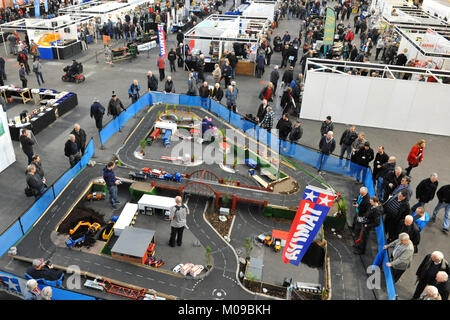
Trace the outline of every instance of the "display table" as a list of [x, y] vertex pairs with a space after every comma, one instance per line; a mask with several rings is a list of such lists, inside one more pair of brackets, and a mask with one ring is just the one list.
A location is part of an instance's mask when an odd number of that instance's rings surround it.
[[30, 101], [31, 99], [31, 91], [34, 95], [36, 104], [41, 104], [37, 108], [43, 107], [44, 111], [32, 116], [29, 122], [19, 124], [16, 117], [10, 117], [9, 128], [12, 140], [18, 141], [22, 129], [30, 129], [35, 135], [41, 131], [56, 120], [56, 118], [61, 116], [76, 107], [78, 103], [77, 96], [74, 92], [58, 92], [54, 90], [42, 89], [28, 89], [30, 93]]
[[41, 113], [37, 115], [32, 117], [29, 122], [22, 124], [15, 124], [9, 123], [9, 128], [12, 140], [19, 141], [20, 134], [22, 129], [27, 129], [32, 130], [33, 134], [37, 134], [49, 125], [56, 120], [55, 108], [47, 108]]
[[253, 76], [255, 73], [255, 63], [252, 61], [239, 60], [236, 66], [236, 74], [239, 75], [246, 75]]
[[5, 102], [8, 102], [8, 98], [18, 98], [22, 99], [23, 103], [26, 104], [27, 102], [32, 100], [31, 92], [31, 88], [20, 88], [5, 86], [1, 87], [0, 88], [1, 92], [5, 100]]
[[55, 60], [56, 59], [65, 60], [77, 55], [77, 54], [81, 53], [82, 49], [81, 41], [75, 41], [77, 42], [67, 43], [69, 44], [60, 45], [52, 47], [52, 52]]
[[56, 108], [56, 116], [59, 117], [63, 115], [77, 106], [78, 102], [77, 98], [77, 94], [70, 92], [58, 92], [54, 90], [44, 89], [39, 89], [38, 88], [39, 92], [33, 90], [33, 92], [35, 99], [38, 103], [48, 105]]

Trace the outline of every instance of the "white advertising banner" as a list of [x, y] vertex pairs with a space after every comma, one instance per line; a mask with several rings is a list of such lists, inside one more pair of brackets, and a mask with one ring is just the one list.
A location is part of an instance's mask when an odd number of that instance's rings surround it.
[[16, 159], [12, 142], [7, 121], [7, 115], [3, 110], [3, 106], [0, 106], [0, 173], [4, 170], [17, 160]]

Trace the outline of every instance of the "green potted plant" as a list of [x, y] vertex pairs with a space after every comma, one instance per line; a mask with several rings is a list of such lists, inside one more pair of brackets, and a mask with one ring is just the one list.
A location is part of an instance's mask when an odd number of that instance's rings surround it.
[[145, 148], [147, 143], [146, 139], [142, 139], [139, 143], [139, 144], [141, 148], [140, 154], [141, 153], [143, 155], [145, 155]]

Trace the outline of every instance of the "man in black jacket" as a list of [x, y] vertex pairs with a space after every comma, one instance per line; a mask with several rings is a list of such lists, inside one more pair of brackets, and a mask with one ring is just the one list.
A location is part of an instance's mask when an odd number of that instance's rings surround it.
[[[376, 189], [377, 195], [381, 201], [384, 197], [384, 188], [383, 181], [386, 174], [392, 171], [393, 172], [396, 166], [396, 157], [394, 156], [390, 156], [387, 162], [380, 166], [378, 165], [376, 166], [377, 172], [375, 177], [376, 183]], [[374, 167], [375, 169], [375, 164]]]
[[441, 208], [445, 208], [445, 213], [443, 221], [443, 227], [442, 231], [447, 233], [449, 229], [450, 221], [450, 184], [442, 186], [439, 190], [438, 190], [436, 194], [439, 201], [434, 210], [431, 219], [432, 223], [436, 221], [436, 217], [438, 212]]
[[410, 212], [410, 208], [409, 204], [407, 200], [407, 190], [403, 189], [397, 195], [392, 197], [384, 203], [383, 207], [385, 216], [384, 223], [384, 227], [385, 231], [388, 235], [387, 243], [391, 243], [394, 239], [397, 232], [400, 221], [406, 217]]
[[227, 57], [230, 64], [232, 70], [231, 77], [233, 79], [235, 79], [236, 66], [237, 66], [238, 61], [234, 51], [230, 52]]
[[334, 125], [332, 121], [331, 120], [331, 116], [327, 116], [325, 120], [322, 123], [320, 130], [321, 136], [326, 136], [329, 131], [333, 131], [334, 129]]
[[449, 296], [450, 288], [449, 289], [448, 274], [450, 273], [443, 271], [439, 271], [436, 275], [435, 280], [432, 285], [436, 287], [437, 288], [442, 300], [447, 301]]
[[283, 118], [280, 118], [275, 128], [279, 130], [279, 139], [285, 141], [291, 131], [292, 125], [288, 118], [287, 114], [283, 114], [282, 117]]
[[113, 93], [112, 97], [109, 102], [108, 105], [108, 113], [106, 114], [113, 116], [113, 119], [115, 119], [122, 111], [126, 111], [120, 99]]
[[418, 299], [426, 286], [434, 283], [438, 272], [443, 271], [449, 274], [450, 270], [448, 262], [444, 257], [443, 253], [439, 251], [434, 251], [434, 252], [425, 256], [418, 268], [416, 272], [417, 280], [416, 279], [417, 284], [416, 289], [413, 295], [412, 299]]
[[90, 113], [90, 117], [95, 119], [97, 129], [99, 130], [97, 131], [101, 131], [103, 127], [102, 124], [102, 120], [105, 112], [105, 108], [101, 105], [97, 99], [95, 99], [93, 104], [91, 106]]
[[69, 158], [69, 162], [72, 169], [75, 165], [80, 159], [79, 151], [77, 145], [75, 136], [72, 134], [70, 134], [68, 139], [65, 144], [64, 151], [65, 156]]
[[334, 151], [336, 146], [336, 142], [333, 136], [333, 132], [329, 131], [326, 135], [322, 137], [319, 143], [320, 154], [316, 166], [317, 167], [319, 172], [321, 171], [323, 165], [324, 167], [325, 165], [329, 155]]
[[86, 132], [81, 128], [79, 124], [75, 124], [74, 127], [74, 128], [71, 133], [72, 134], [75, 136], [78, 149], [81, 153], [81, 155], [83, 155], [85, 150], [86, 144]]
[[354, 155], [351, 157], [351, 161], [360, 166], [355, 166], [355, 174], [357, 182], [364, 182], [367, 170], [365, 169], [369, 167], [369, 163], [374, 159], [374, 154], [373, 149], [370, 148], [370, 145], [369, 141], [366, 141], [363, 147], [356, 151]]
[[352, 226], [351, 227], [356, 235], [360, 234], [361, 228], [364, 222], [370, 208], [370, 196], [366, 187], [361, 187], [359, 193], [358, 198], [355, 198], [353, 202], [353, 207], [355, 207], [355, 214], [353, 218]]
[[344, 131], [340, 139], [339, 143], [341, 147], [340, 155], [340, 159], [343, 159], [345, 152], [347, 152], [347, 159], [350, 159], [350, 156], [352, 152], [352, 150], [351, 146], [354, 140], [358, 137], [358, 133], [356, 131], [356, 127], [352, 125], [349, 128]]
[[171, 77], [172, 76], [168, 76], [164, 86], [164, 93], [175, 93], [175, 88], [174, 83]]
[[31, 267], [27, 268], [26, 273], [32, 277], [34, 279], [44, 279], [48, 281], [54, 281], [60, 279], [63, 273], [62, 271], [53, 269], [53, 265], [49, 264], [42, 259], [34, 259]]
[[292, 67], [288, 67], [290, 68], [284, 71], [282, 79], [283, 86], [289, 86], [291, 82], [293, 79], [293, 72], [294, 68]]
[[36, 168], [33, 164], [29, 164], [27, 168], [27, 172], [26, 181], [27, 185], [32, 191], [32, 195], [37, 199], [46, 192], [45, 181], [42, 177], [37, 174], [36, 173]]
[[366, 246], [369, 235], [372, 230], [380, 225], [380, 218], [383, 213], [383, 207], [380, 203], [379, 198], [375, 196], [370, 198], [370, 204], [371, 206], [366, 215], [362, 221], [361, 226], [361, 232], [359, 238], [355, 242], [354, 250], [353, 253], [361, 255], [365, 253]]
[[175, 62], [177, 58], [176, 52], [174, 48], [172, 48], [169, 52], [167, 57], [168, 57], [171, 72], [176, 72], [175, 63]]
[[438, 186], [438, 177], [437, 173], [432, 173], [430, 177], [423, 180], [417, 185], [416, 190], [416, 198], [419, 202], [412, 207], [411, 208], [411, 212], [413, 212], [419, 207], [424, 207], [426, 203], [430, 202], [434, 197]]
[[273, 83], [273, 87], [274, 95], [275, 95], [278, 84], [279, 79], [280, 77], [278, 69], [279, 69], [278, 65], [274, 65], [274, 71], [273, 69], [270, 75], [270, 82]]
[[148, 85], [148, 90], [151, 91], [157, 91], [158, 89], [158, 79], [153, 75], [152, 71], [149, 71], [147, 75]]
[[386, 173], [383, 178], [383, 202], [385, 202], [397, 187], [400, 185], [401, 181], [405, 175], [404, 174], [401, 167], [396, 165], [395, 169]]
[[219, 83], [216, 83], [213, 92], [213, 99], [220, 103], [222, 98], [223, 98], [224, 94], [224, 93]]
[[303, 132], [303, 128], [301, 127], [301, 123], [298, 121], [297, 121], [292, 128], [292, 129], [288, 137], [288, 138], [291, 143], [296, 143], [302, 138]]
[[376, 154], [375, 157], [373, 165], [372, 176], [374, 184], [374, 187], [377, 181], [377, 177], [379, 172], [382, 168], [383, 165], [389, 161], [389, 157], [387, 153], [385, 151], [383, 146], [379, 146]]
[[25, 129], [23, 129], [21, 134], [19, 138], [20, 143], [21, 143], [22, 150], [26, 155], [28, 159], [28, 164], [32, 163], [32, 158], [34, 153], [33, 149], [34, 141], [30, 139], [30, 134], [29, 130]]
[[418, 246], [420, 242], [421, 237], [420, 236], [420, 230], [418, 226], [414, 222], [414, 220], [412, 216], [408, 215], [402, 220], [401, 220], [398, 231], [397, 230], [397, 235], [403, 232], [407, 233], [410, 237], [410, 239], [412, 242], [414, 246], [414, 253], [418, 253]]

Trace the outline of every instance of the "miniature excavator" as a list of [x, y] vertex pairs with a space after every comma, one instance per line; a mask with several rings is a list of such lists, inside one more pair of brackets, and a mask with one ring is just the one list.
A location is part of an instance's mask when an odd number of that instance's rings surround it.
[[75, 227], [69, 231], [70, 237], [65, 241], [67, 248], [86, 246], [87, 248], [91, 247], [94, 242], [95, 244], [95, 236], [98, 230], [100, 229], [101, 225], [96, 222], [92, 223], [84, 221], [79, 221]]

